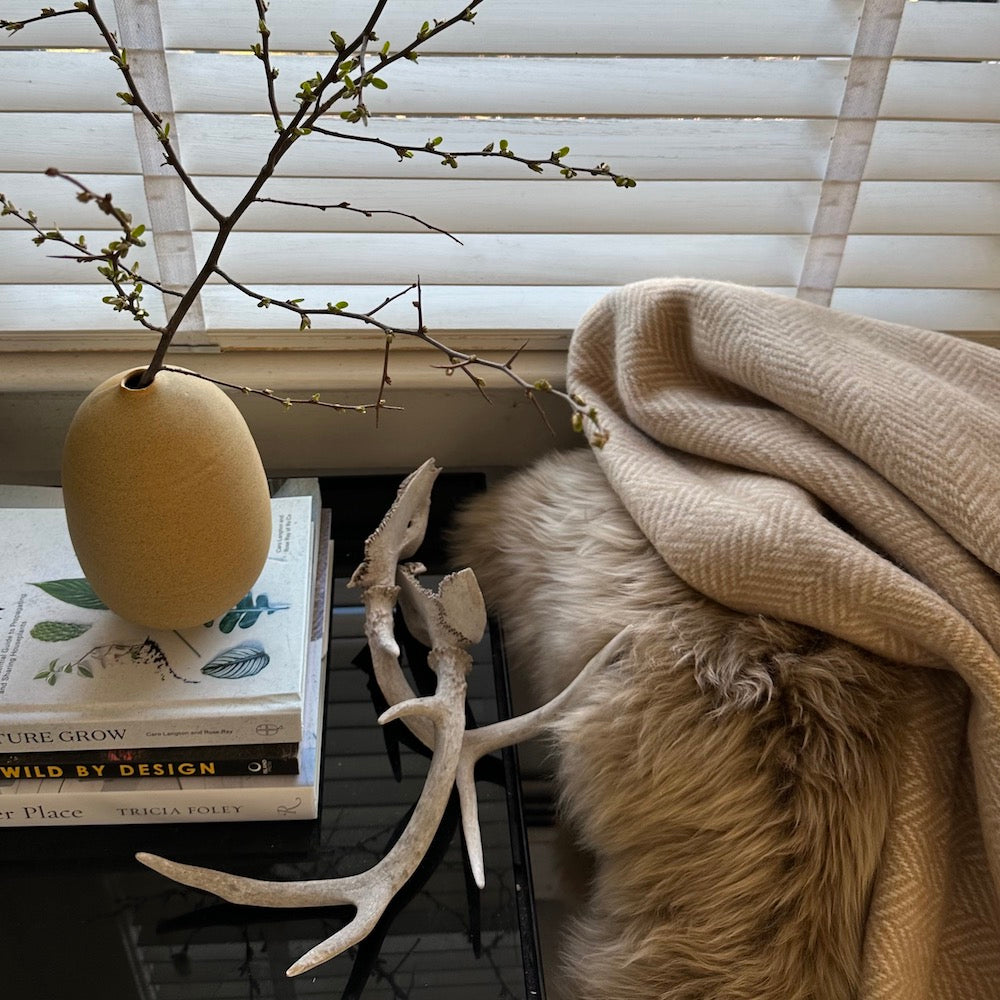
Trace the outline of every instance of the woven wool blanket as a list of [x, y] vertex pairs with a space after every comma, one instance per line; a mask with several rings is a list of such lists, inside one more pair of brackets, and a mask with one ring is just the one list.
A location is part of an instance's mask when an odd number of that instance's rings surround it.
[[[594, 455], [612, 491], [667, 567], [695, 592], [733, 611], [808, 626], [909, 670], [908, 708], [898, 745], [899, 770], [864, 924], [860, 998], [971, 998], [1000, 968], [996, 905], [1000, 895], [1000, 427], [1000, 353], [971, 341], [847, 314], [744, 287], [696, 280], [652, 280], [616, 289], [590, 310], [574, 333], [569, 354], [568, 387], [595, 407], [610, 438]], [[960, 676], [966, 696], [944, 699], [931, 681], [939, 671]]]

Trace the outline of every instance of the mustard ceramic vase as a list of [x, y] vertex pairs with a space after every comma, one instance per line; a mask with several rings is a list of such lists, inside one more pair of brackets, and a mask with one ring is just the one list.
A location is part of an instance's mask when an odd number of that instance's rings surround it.
[[270, 544], [271, 516], [268, 483], [255, 443], [239, 410], [220, 388], [205, 380], [165, 368], [146, 389], [129, 388], [142, 368], [120, 373], [102, 383], [84, 400], [69, 426], [63, 454], [62, 479], [68, 528], [84, 574], [103, 603], [125, 619], [155, 629], [183, 629], [217, 618], [249, 592], [264, 566]]

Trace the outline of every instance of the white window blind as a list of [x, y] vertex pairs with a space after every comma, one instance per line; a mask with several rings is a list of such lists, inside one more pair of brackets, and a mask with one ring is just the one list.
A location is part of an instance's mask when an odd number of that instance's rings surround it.
[[[429, 155], [402, 162], [385, 147], [307, 136], [288, 156], [264, 192], [267, 197], [411, 213], [458, 236], [462, 245], [392, 214], [361, 215], [266, 204], [251, 208], [221, 261], [225, 271], [268, 297], [371, 308], [420, 275], [426, 324], [456, 347], [508, 350], [523, 342], [557, 359], [580, 315], [610, 287], [651, 276], [688, 275], [747, 283], [889, 320], [946, 330], [1000, 345], [1000, 4], [839, 0], [544, 0], [488, 0], [475, 20], [443, 34], [419, 61], [386, 70], [387, 91], [369, 92], [369, 126], [336, 125], [410, 145], [442, 135], [442, 148], [475, 149], [505, 137], [517, 154], [541, 157], [569, 145], [568, 163], [607, 163], [639, 184], [625, 191], [604, 180], [538, 176], [514, 163], [469, 158], [453, 171]], [[158, 147], [115, 95], [123, 87], [87, 16], [42, 21], [0, 40], [0, 189], [18, 206], [99, 246], [111, 222], [42, 170], [55, 165], [128, 209], [149, 228], [141, 269], [169, 285], [183, 285], [204, 257], [214, 232], [212, 220], [161, 165]], [[185, 165], [205, 194], [226, 211], [240, 198], [273, 138], [261, 63], [249, 54], [258, 21], [251, 0], [121, 0], [104, 3], [154, 107], [170, 121]], [[154, 337], [100, 301], [108, 292], [91, 266], [50, 258], [15, 219], [0, 218], [0, 351], [93, 351], [153, 345]], [[306, 333], [286, 311], [260, 308], [228, 285], [213, 282], [185, 324], [177, 344], [199, 349], [381, 349], [381, 339], [344, 320], [318, 318]], [[272, 0], [269, 16], [279, 99], [290, 110], [298, 83], [329, 63], [329, 30], [351, 38], [371, 8], [365, 0]], [[392, 0], [379, 30], [380, 39], [405, 44], [424, 20], [456, 14], [461, 0]], [[385, 310], [390, 321], [414, 325], [409, 296]], [[37, 14], [36, 3], [2, 0], [0, 17]], [[159, 292], [145, 298], [154, 320], [165, 315]]]

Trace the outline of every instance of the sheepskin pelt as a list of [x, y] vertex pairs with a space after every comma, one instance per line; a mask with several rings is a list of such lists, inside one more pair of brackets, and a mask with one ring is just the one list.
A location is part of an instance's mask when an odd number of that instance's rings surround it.
[[887, 827], [899, 765], [899, 734], [916, 697], [962, 701], [964, 687], [948, 672], [896, 665], [808, 627], [728, 610], [692, 590], [671, 572], [627, 514], [588, 451], [550, 456], [478, 497], [457, 518], [452, 537], [455, 564], [473, 566], [489, 605], [501, 618], [512, 668], [527, 673], [539, 701], [561, 689], [596, 651], [628, 624], [635, 634], [627, 651], [588, 687], [554, 731], [561, 813], [596, 863], [588, 897], [564, 947], [570, 995], [585, 1000], [848, 1000], [859, 984], [867, 908]]

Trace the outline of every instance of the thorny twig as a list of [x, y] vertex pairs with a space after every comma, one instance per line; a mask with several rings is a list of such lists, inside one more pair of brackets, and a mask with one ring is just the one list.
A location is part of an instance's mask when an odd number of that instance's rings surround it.
[[367, 218], [371, 218], [377, 215], [391, 215], [411, 220], [422, 227], [445, 236], [461, 245], [462, 241], [453, 234], [426, 221], [414, 215], [402, 211], [386, 209], [366, 209], [353, 206], [347, 201], [336, 203], [321, 204], [265, 197], [257, 198], [257, 203], [268, 203], [296, 207], [312, 208], [324, 212], [329, 209], [343, 210], [361, 215]]
[[374, 403], [356, 404], [345, 404], [323, 400], [318, 392], [308, 397], [282, 397], [269, 388], [259, 389], [233, 383], [200, 373], [165, 364], [164, 370], [171, 371], [208, 381], [220, 386], [238, 391], [247, 395], [251, 394], [273, 399], [281, 404], [287, 409], [294, 405], [313, 405], [343, 412], [354, 412], [364, 414], [371, 410], [377, 411], [381, 409], [402, 410], [401, 406], [388, 405], [383, 398]]
[[379, 425], [379, 417], [380, 411], [384, 406], [384, 391], [391, 383], [391, 378], [389, 372], [389, 358], [391, 345], [394, 338], [393, 334], [389, 333], [385, 335], [384, 343], [383, 364], [377, 396], [377, 405], [375, 417], [376, 429]]
[[631, 188], [637, 185], [633, 178], [614, 172], [608, 164], [602, 162], [593, 167], [569, 166], [561, 162], [570, 152], [569, 147], [563, 147], [544, 158], [532, 158], [515, 154], [505, 138], [490, 142], [480, 150], [444, 151], [437, 148], [443, 140], [439, 138], [431, 139], [421, 145], [401, 143], [370, 135], [338, 131], [320, 126], [313, 126], [312, 131], [333, 138], [378, 145], [391, 150], [402, 160], [411, 158], [416, 154], [428, 154], [440, 156], [442, 164], [457, 168], [459, 159], [478, 158], [501, 158], [526, 166], [534, 172], [543, 173], [546, 166], [559, 166], [561, 175], [571, 180], [581, 174], [597, 177], [606, 177], [622, 188]]
[[267, 3], [263, 0], [255, 0], [259, 19], [258, 24], [261, 42], [253, 45], [251, 50], [264, 64], [269, 106], [277, 128], [281, 129], [281, 118], [274, 87], [274, 82], [278, 75], [278, 70], [271, 66], [269, 46], [270, 32], [266, 24]]

